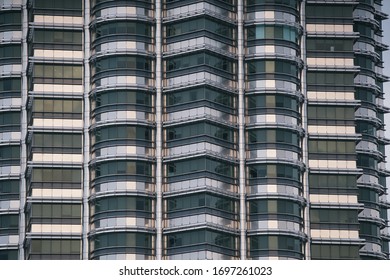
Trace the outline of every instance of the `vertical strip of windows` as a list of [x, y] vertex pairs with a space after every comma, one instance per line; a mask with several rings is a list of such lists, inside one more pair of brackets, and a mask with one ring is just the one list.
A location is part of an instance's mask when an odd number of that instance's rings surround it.
[[[165, 72], [163, 83], [164, 117], [163, 136], [165, 144], [163, 148], [163, 207], [164, 211], [163, 258], [172, 260], [179, 259], [238, 259], [240, 255], [239, 183], [238, 156], [238, 111], [237, 18], [237, 3], [229, 3], [225, 1], [165, 1], [163, 13], [163, 68]], [[218, 197], [218, 205], [230, 201], [234, 206], [228, 212], [212, 210], [207, 204], [180, 212], [171, 211], [174, 203], [181, 203], [195, 192], [208, 201], [210, 196]], [[185, 240], [191, 236], [200, 236], [204, 235], [203, 241], [192, 245]]]
[[382, 22], [385, 18], [381, 10], [382, 1], [359, 1], [354, 10], [354, 30], [359, 36], [353, 45], [355, 66], [360, 68], [354, 80], [355, 84], [355, 97], [361, 104], [355, 113], [356, 125], [356, 130], [361, 136], [356, 146], [357, 158], [357, 167], [362, 169], [363, 173], [357, 180], [358, 194], [358, 202], [363, 204], [364, 208], [359, 214], [360, 229], [359, 234], [360, 238], [366, 241], [360, 249], [360, 259], [389, 259], [389, 251], [387, 213], [389, 206], [387, 200], [387, 188], [385, 182], [390, 173], [385, 166], [384, 147], [390, 142], [383, 138], [385, 128], [383, 116], [390, 111], [389, 108], [383, 106], [383, 83], [388, 81], [389, 77], [384, 76], [382, 71], [383, 65], [382, 53], [389, 48], [382, 43]]
[[25, 112], [22, 111], [24, 107], [21, 83], [25, 74], [23, 66], [25, 66], [26, 57], [23, 57], [23, 51], [25, 48], [25, 43], [23, 39], [23, 19], [24, 11], [22, 1], [1, 3], [0, 12], [0, 114], [0, 233], [0, 260], [15, 260], [23, 256], [24, 220], [23, 212], [24, 186], [20, 181], [23, 176], [25, 170], [20, 166], [23, 164], [23, 145], [24, 141], [20, 139], [23, 134]]
[[[156, 1], [139, 1], [92, 1], [90, 9], [90, 74], [90, 124], [89, 128], [90, 138], [89, 182], [90, 186], [89, 206], [90, 206], [89, 258], [98, 260], [139, 259], [156, 259], [156, 102], [156, 17]], [[123, 211], [128, 207], [132, 208], [131, 201], [135, 202], [140, 208]], [[143, 209], [142, 202], [147, 200], [147, 209]], [[114, 202], [107, 205], [108, 200]]]
[[83, 183], [82, 177], [83, 161], [83, 100], [84, 96], [83, 79], [83, 62], [82, 35], [84, 27], [82, 9], [84, 0], [58, 1], [54, 2], [33, 0], [27, 6], [25, 37], [27, 41], [28, 60], [26, 86], [24, 90], [26, 114], [25, 118], [26, 128], [26, 146], [27, 166], [25, 174], [26, 201], [24, 210], [26, 230], [24, 244], [24, 259], [71, 259], [78, 260], [82, 258], [82, 246], [83, 228], [82, 217]]
[[[246, 172], [247, 259], [260, 259], [304, 259], [304, 248], [306, 240], [303, 221], [303, 205], [304, 205], [302, 177], [305, 167], [303, 163], [302, 138], [303, 130], [302, 125], [301, 104], [303, 99], [301, 74], [302, 66], [300, 39], [301, 34], [299, 1], [246, 1], [245, 12], [245, 76], [246, 150]], [[286, 206], [295, 208], [295, 214], [290, 216], [286, 215]]]
[[[354, 80], [357, 70], [353, 62], [353, 52], [352, 43], [356, 35], [353, 31], [353, 4], [349, 3], [323, 2], [319, 4], [307, 1], [305, 7], [306, 11], [304, 15], [306, 33], [304, 45], [302, 49], [305, 53], [307, 66], [306, 77], [306, 124], [305, 129], [307, 133], [306, 142], [306, 160], [308, 172], [305, 182], [309, 188], [308, 205], [306, 221], [310, 243], [307, 249], [308, 259], [358, 259], [357, 248], [361, 245], [363, 240], [359, 238], [359, 233], [356, 221], [360, 206], [357, 202], [356, 179], [360, 171], [356, 165], [356, 155], [355, 144], [359, 137], [355, 131], [355, 109], [358, 105], [354, 97]], [[331, 216], [340, 216], [338, 220], [328, 218]], [[334, 246], [335, 242], [340, 245]]]
[[156, 0], [156, 11], [155, 15], [156, 21], [156, 31], [155, 35], [156, 51], [156, 236], [156, 259], [161, 261], [162, 257], [162, 215], [163, 208], [162, 199], [162, 0]]

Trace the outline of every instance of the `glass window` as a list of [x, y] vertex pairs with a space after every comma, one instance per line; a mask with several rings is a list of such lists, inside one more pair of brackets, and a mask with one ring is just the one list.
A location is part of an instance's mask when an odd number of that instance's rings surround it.
[[20, 187], [19, 184], [19, 180], [1, 180], [0, 183], [0, 200], [8, 198], [12, 199], [13, 198], [19, 198]]
[[181, 56], [176, 56], [172, 58], [168, 58], [166, 61], [166, 72], [177, 70], [199, 66], [203, 65], [207, 65], [214, 68], [234, 74], [236, 71], [236, 65], [234, 61], [224, 56], [221, 56], [205, 52], [202, 52], [193, 54]]
[[358, 154], [357, 157], [357, 166], [361, 168], [377, 169], [378, 165], [378, 159], [373, 156], [361, 154]]
[[117, 35], [121, 34], [128, 35], [151, 36], [152, 32], [152, 28], [151, 24], [146, 22], [128, 21], [119, 21], [111, 22], [107, 21], [98, 24], [96, 28], [95, 33], [97, 38], [109, 35]]
[[341, 120], [345, 121], [352, 120], [350, 121], [355, 120], [355, 108], [353, 107], [337, 106], [319, 106], [309, 105], [308, 108], [308, 118], [312, 120]]
[[68, 10], [66, 9], [75, 10], [81, 10], [82, 8], [82, 4], [83, 2], [79, 0], [58, 0], [54, 1], [40, 0], [36, 0], [32, 3], [34, 3], [34, 7], [38, 9], [43, 9]]
[[152, 106], [152, 94], [148, 92], [138, 91], [130, 91], [116, 90], [114, 91], [106, 91], [97, 93], [92, 102], [92, 108], [100, 107], [106, 105], [127, 104], [131, 104], [148, 106]]
[[7, 11], [0, 11], [0, 29], [1, 31], [10, 30], [21, 30], [22, 22], [21, 11], [15, 11], [9, 10]]
[[338, 39], [320, 38], [307, 38], [307, 49], [308, 51], [329, 52], [352, 52], [353, 48], [354, 40], [352, 39], [345, 38], [341, 39], [337, 38]]
[[20, 146], [12, 146], [6, 145], [8, 146], [0, 146], [0, 162], [4, 160], [20, 160]]
[[298, 181], [300, 180], [300, 171], [298, 167], [284, 164], [280, 164], [276, 165], [272, 164], [258, 164], [254, 165], [250, 165], [248, 168], [249, 174], [249, 179], [264, 178], [278, 178], [276, 177], [283, 178], [292, 179]]
[[355, 99], [357, 99], [368, 102], [373, 103], [375, 103], [376, 99], [376, 96], [374, 91], [360, 88], [357, 88], [355, 91]]
[[4, 215], [0, 215], [0, 233], [4, 230], [18, 229], [19, 223], [19, 215], [14, 215], [2, 214]]
[[267, 39], [273, 39], [284, 40], [296, 43], [298, 43], [299, 35], [297, 28], [291, 26], [271, 25], [256, 25], [247, 28], [246, 32], [248, 41], [252, 40]]
[[0, 260], [18, 260], [18, 250], [0, 250]]
[[354, 32], [359, 32], [361, 36], [363, 36], [368, 37], [373, 39], [374, 38], [374, 34], [375, 32], [371, 24], [367, 23], [368, 24], [359, 22], [361, 23], [356, 22], [358, 23], [354, 24]]
[[191, 173], [205, 171], [233, 178], [235, 175], [235, 165], [231, 163], [215, 159], [204, 157], [200, 157], [202, 158], [197, 158], [177, 161], [167, 164], [167, 176], [169, 177], [173, 176], [189, 174]]
[[258, 143], [282, 143], [291, 144], [297, 146], [299, 146], [299, 142], [300, 136], [299, 138], [298, 132], [289, 130], [279, 129], [250, 129], [252, 130], [248, 130], [248, 138], [249, 144]]
[[14, 91], [20, 91], [21, 89], [21, 79], [19, 78], [2, 78], [4, 79], [0, 79], [0, 92], [4, 92], [5, 91], [9, 92]]
[[96, 172], [96, 177], [104, 176], [117, 175], [139, 175], [152, 176], [152, 163], [139, 161], [113, 161], [107, 162], [98, 163], [95, 168]]
[[360, 133], [373, 136], [376, 137], [376, 126], [371, 123], [362, 121], [356, 121], [356, 132], [359, 133]]
[[354, 224], [358, 223], [358, 211], [356, 210], [338, 209], [310, 209], [310, 222], [313, 223], [322, 223], [345, 224]]
[[[120, 69], [133, 70], [138, 69], [136, 70], [141, 70], [152, 71], [152, 59], [140, 56], [128, 55], [117, 55], [115, 56], [108, 56], [96, 59], [92, 64], [96, 68], [96, 72], [100, 72], [108, 70], [116, 70]], [[80, 71], [81, 74], [81, 68]]]
[[357, 190], [357, 180], [356, 175], [331, 174], [327, 175], [321, 174], [309, 174], [309, 185], [312, 193], [342, 193], [346, 194], [347, 193], [354, 193], [356, 196]]
[[379, 202], [379, 195], [375, 190], [364, 188], [359, 188], [358, 197], [359, 202], [370, 202], [376, 204], [380, 203]]
[[231, 39], [233, 39], [234, 35], [234, 26], [226, 22], [220, 21], [215, 18], [203, 17], [199, 17], [197, 18], [183, 21], [177, 22], [179, 23], [168, 24], [166, 28], [167, 38], [180, 35], [193, 33], [193, 32], [205, 30], [224, 37]]
[[298, 1], [296, 0], [247, 0], [247, 5], [249, 6], [256, 5], [277, 4], [286, 5], [294, 8], [297, 7]]
[[36, 116], [43, 117], [47, 116], [48, 118], [57, 117], [65, 118], [68, 117], [72, 117], [73, 114], [75, 114], [81, 118], [82, 108], [82, 100], [72, 99], [60, 99], [38, 98], [33, 98], [33, 104], [32, 111]]
[[2, 59], [20, 59], [21, 57], [21, 45], [19, 44], [9, 44], [2, 46], [0, 44], [0, 65]]
[[35, 82], [40, 83], [46, 83], [75, 84], [82, 84], [82, 65], [73, 65], [51, 64], [40, 64], [36, 63], [38, 64], [34, 64], [33, 72], [33, 76], [35, 80]]
[[34, 43], [51, 44], [60, 44], [58, 45], [67, 44], [82, 44], [82, 31], [74, 30], [60, 30], [40, 29], [34, 29], [34, 33], [33, 38]]
[[102, 127], [94, 130], [92, 136], [94, 137], [94, 141], [98, 142], [102, 141], [113, 140], [128, 139], [133, 140], [137, 140], [152, 141], [152, 133], [153, 129], [149, 127], [138, 126], [120, 125], [116, 126]]
[[10, 131], [16, 131], [20, 130], [21, 118], [21, 113], [18, 111], [10, 111], [8, 112], [1, 112], [0, 115], [0, 130], [1, 132]]
[[63, 148], [62, 152], [66, 153], [67, 151], [76, 153], [77, 152], [81, 152], [82, 144], [82, 134], [67, 133], [69, 134], [63, 133], [33, 133], [32, 142], [32, 148], [42, 148], [48, 152], [50, 152], [49, 148]]
[[359, 252], [360, 245], [347, 245], [325, 244], [313, 244], [312, 243], [311, 248], [312, 259], [323, 259], [327, 260], [336, 259], [360, 259]]
[[362, 235], [366, 235], [378, 238], [380, 237], [380, 229], [378, 225], [373, 223], [365, 222], [361, 221], [363, 222], [360, 222], [360, 229], [359, 233]]
[[355, 152], [355, 145], [356, 147], [355, 141], [330, 140], [309, 140], [309, 153], [314, 153], [335, 154], [354, 154]]
[[309, 18], [316, 18], [314, 19], [323, 18], [332, 18], [330, 19], [339, 18], [343, 19], [348, 18], [352, 18], [353, 16], [353, 6], [349, 5], [337, 5], [337, 8], [331, 5], [321, 5], [315, 4], [317, 5], [307, 5], [306, 10], [306, 17]]
[[192, 123], [187, 125], [181, 125], [173, 127], [166, 128], [166, 134], [167, 140], [176, 140], [195, 137], [198, 136], [206, 136], [211, 137], [230, 142], [234, 142], [234, 129], [229, 127], [225, 127], [217, 124], [206, 122], [200, 122], [196, 123]]
[[204, 243], [219, 246], [228, 249], [237, 250], [237, 245], [236, 241], [237, 237], [231, 234], [224, 232], [218, 232], [218, 231], [202, 229], [203, 230], [198, 230], [188, 231], [170, 234], [167, 234], [167, 248], [170, 249], [177, 247], [203, 245]]
[[234, 109], [235, 103], [235, 98], [233, 94], [229, 92], [225, 92], [219, 89], [206, 87], [195, 87], [197, 88], [192, 88], [184, 90], [177, 91], [166, 93], [166, 100], [167, 106], [171, 106], [176, 105], [192, 102], [204, 100], [229, 107]]
[[372, 70], [370, 71], [375, 71], [375, 63], [374, 59], [369, 56], [368, 56], [356, 55], [354, 61], [355, 66], [359, 66], [363, 69]]
[[32, 177], [31, 181], [33, 182], [40, 183], [62, 182], [77, 183], [81, 183], [82, 181], [82, 174], [81, 169], [58, 168], [42, 168], [34, 167], [32, 170]]
[[[117, 196], [113, 197], [98, 198], [95, 200], [91, 201], [91, 211], [93, 215], [104, 212], [121, 211], [138, 211], [153, 212], [153, 207], [152, 198], [136, 196], [127, 196], [129, 197], [121, 196]], [[131, 213], [127, 213], [127, 215]], [[114, 214], [117, 215], [119, 214]]]
[[332, 86], [330, 85], [337, 86], [353, 86], [354, 84], [354, 73], [340, 72], [308, 72], [307, 75], [307, 81], [308, 85], [313, 85]]
[[249, 200], [249, 214], [278, 214], [291, 215], [300, 216], [301, 210], [301, 205], [296, 202], [286, 200], [265, 199], [261, 200]]
[[253, 74], [265, 73], [270, 74], [268, 73], [286, 74], [296, 76], [298, 75], [298, 67], [296, 63], [295, 62], [279, 60], [252, 60], [247, 62], [248, 75]]
[[152, 254], [151, 250], [154, 246], [154, 239], [152, 234], [146, 233], [124, 232], [114, 232], [110, 233], [104, 233], [92, 236], [90, 241], [92, 248], [97, 249], [112, 248], [117, 247], [116, 252], [123, 250], [123, 252], [127, 252], [128, 247], [135, 247], [138, 249], [149, 249], [146, 254]]
[[250, 236], [250, 239], [249, 239], [251, 255], [256, 255], [255, 251], [259, 251], [263, 250], [265, 251], [274, 250], [278, 250], [282, 251], [284, 250], [289, 251], [293, 251], [297, 252], [302, 253], [302, 241], [295, 237], [286, 236], [280, 235], [281, 236], [271, 235], [263, 235], [259, 236]]
[[73, 218], [81, 222], [81, 204], [77, 204], [61, 203], [57, 204], [45, 203], [36, 203], [34, 202], [31, 207], [31, 211], [30, 215], [34, 218], [59, 219], [69, 219]]
[[196, 209], [200, 207], [207, 207], [229, 212], [235, 214], [236, 214], [237, 210], [237, 204], [236, 200], [228, 197], [218, 196], [214, 194], [204, 193], [195, 194], [184, 196], [169, 198], [167, 200], [167, 212], [187, 210], [190, 209]]
[[[32, 239], [31, 241], [29, 253], [33, 255], [37, 254], [52, 255], [67, 255], [74, 254], [79, 255], [81, 251], [81, 241], [73, 239], [72, 240], [62, 239]], [[43, 256], [43, 258], [49, 259], [49, 256]]]
[[247, 96], [248, 108], [249, 110], [259, 108], [268, 108], [272, 107], [277, 108], [284, 108], [299, 112], [299, 106], [298, 97], [286, 95], [275, 94], [271, 95], [267, 94], [257, 94], [255, 95], [249, 95]]

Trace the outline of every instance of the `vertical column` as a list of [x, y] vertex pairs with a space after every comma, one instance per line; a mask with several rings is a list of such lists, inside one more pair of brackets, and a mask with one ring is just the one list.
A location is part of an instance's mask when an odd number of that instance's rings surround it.
[[21, 162], [20, 166], [21, 170], [20, 191], [20, 206], [19, 233], [19, 259], [21, 260], [25, 259], [24, 246], [23, 248], [26, 235], [25, 206], [26, 208], [26, 183], [27, 159], [27, 149], [26, 142], [28, 129], [27, 128], [27, 112], [28, 82], [27, 76], [28, 64], [28, 44], [27, 40], [28, 34], [28, 9], [27, 11], [28, 0], [23, 3], [22, 22], [22, 36], [23, 40], [22, 51], [22, 70], [23, 68], [22, 77], [22, 93], [21, 97], [22, 101], [21, 129]]
[[247, 220], [246, 211], [247, 207], [246, 202], [246, 184], [245, 167], [246, 151], [245, 128], [245, 101], [244, 96], [245, 92], [244, 87], [245, 87], [244, 80], [244, 13], [244, 0], [238, 0], [237, 7], [237, 20], [238, 24], [237, 28], [238, 32], [237, 44], [238, 58], [238, 125], [239, 129], [238, 134], [239, 138], [238, 142], [239, 148], [239, 182], [240, 204], [240, 259], [245, 261], [247, 252], [246, 247], [247, 240], [246, 235], [247, 227], [246, 220]]
[[90, 183], [89, 163], [90, 159], [90, 139], [89, 135], [90, 117], [90, 104], [89, 100], [90, 84], [90, 68], [89, 64], [90, 52], [90, 34], [89, 30], [90, 18], [90, 0], [85, 0], [83, 5], [84, 19], [83, 62], [84, 67], [83, 78], [84, 78], [83, 83], [84, 86], [83, 91], [84, 97], [83, 102], [83, 183], [82, 206], [82, 259], [87, 260], [89, 257], [89, 250], [88, 235], [90, 227], [89, 218], [89, 207]]
[[[310, 240], [310, 198], [308, 173], [308, 130], [307, 107], [307, 88], [306, 79], [307, 71], [306, 48], [306, 2], [307, 1], [303, 0], [300, 5], [300, 17], [301, 25], [303, 28], [303, 33], [300, 42], [301, 58], [303, 61], [303, 67], [301, 73], [301, 91], [303, 96], [303, 100], [301, 112], [302, 118], [302, 126], [304, 133], [302, 139], [302, 160], [304, 165], [306, 169], [302, 176], [303, 190], [303, 197], [306, 202], [303, 209], [304, 228], [304, 232], [307, 237], [307, 240]], [[306, 242], [305, 246], [304, 257], [307, 260], [311, 260], [310, 251], [311, 242]]]
[[[380, 59], [375, 60], [375, 70], [377, 78], [377, 85], [379, 89], [377, 92], [376, 104], [378, 109], [378, 117], [381, 121], [379, 129], [375, 132], [369, 129], [366, 133], [370, 134], [370, 136], [376, 136], [378, 145], [378, 150], [380, 157], [378, 182], [381, 189], [379, 197], [380, 213], [380, 219], [384, 221], [380, 228], [381, 240], [381, 253], [388, 259], [390, 259], [390, 233], [389, 214], [390, 204], [388, 192], [389, 189], [386, 183], [387, 179], [390, 175], [390, 172], [386, 169], [385, 158], [382, 156], [386, 156], [386, 146], [390, 144], [390, 140], [384, 137], [385, 131], [384, 114], [390, 113], [390, 108], [386, 106], [384, 89], [384, 82], [389, 82], [389, 77], [383, 75], [383, 68], [384, 64], [383, 57], [383, 52], [388, 50], [388, 46], [384, 44], [382, 40], [383, 21], [388, 19], [388, 14], [383, 12], [383, 5], [385, 1], [378, 0], [374, 2], [374, 18], [379, 28], [376, 38], [375, 47], [375, 56]], [[374, 94], [368, 94], [367, 99], [363, 93], [362, 98], [355, 97], [363, 102], [370, 103], [373, 101]], [[388, 31], [383, 31], [386, 35]]]
[[162, 100], [163, 102], [162, 95], [162, 0], [156, 0], [156, 11], [155, 15], [156, 21], [156, 34], [155, 38], [156, 48], [156, 194], [157, 198], [156, 205], [156, 234], [157, 232], [156, 241], [156, 258], [161, 261], [162, 257], [162, 218], [163, 214], [162, 193], [162, 140]]

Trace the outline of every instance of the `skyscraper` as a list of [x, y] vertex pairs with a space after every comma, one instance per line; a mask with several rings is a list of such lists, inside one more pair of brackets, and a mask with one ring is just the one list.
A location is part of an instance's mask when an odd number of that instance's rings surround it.
[[385, 146], [390, 140], [384, 136], [384, 116], [389, 110], [384, 104], [383, 83], [389, 79], [383, 75], [382, 52], [389, 48], [382, 43], [382, 21], [388, 17], [381, 10], [381, 0], [306, 0], [116, 0], [0, 0], [0, 259], [389, 259], [388, 203], [386, 196]]

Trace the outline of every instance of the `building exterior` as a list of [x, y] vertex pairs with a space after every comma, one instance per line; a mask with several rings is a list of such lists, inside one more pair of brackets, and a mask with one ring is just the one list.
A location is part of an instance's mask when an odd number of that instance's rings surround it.
[[388, 203], [386, 196], [385, 146], [390, 142], [384, 135], [384, 116], [389, 110], [384, 104], [383, 83], [389, 79], [382, 74], [383, 65], [382, 54], [388, 47], [382, 43], [382, 21], [388, 17], [381, 10], [381, 0], [160, 0], [55, 0], [0, 0], [0, 259], [389, 259]]

